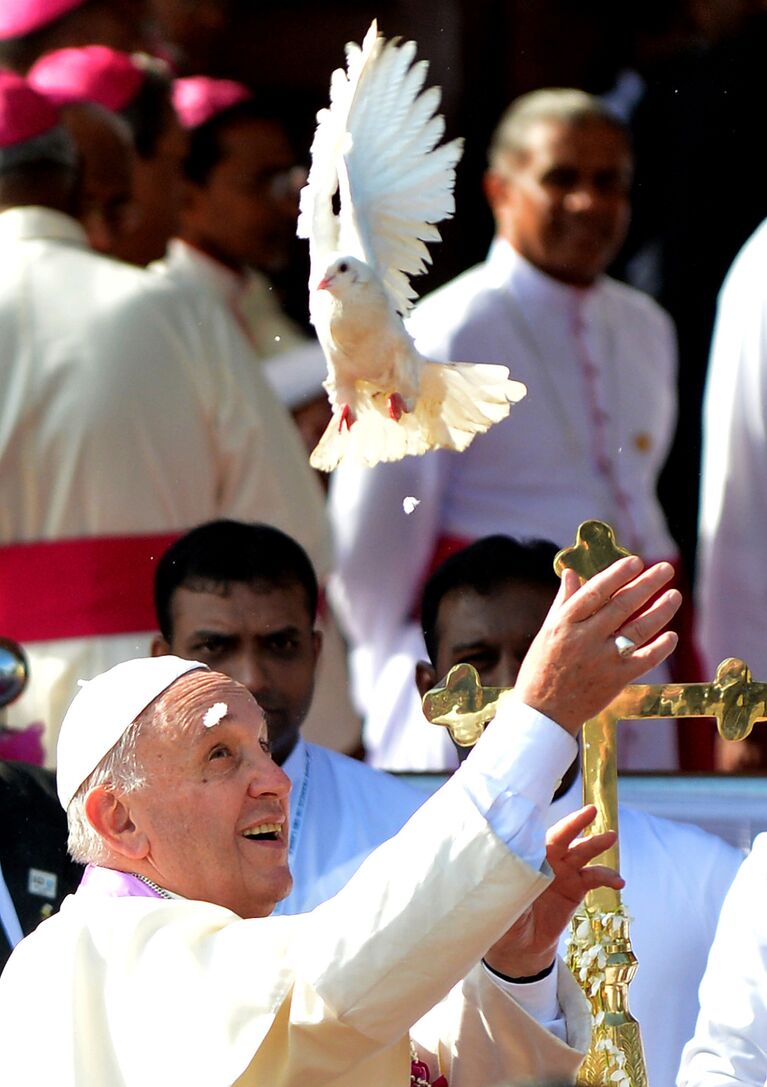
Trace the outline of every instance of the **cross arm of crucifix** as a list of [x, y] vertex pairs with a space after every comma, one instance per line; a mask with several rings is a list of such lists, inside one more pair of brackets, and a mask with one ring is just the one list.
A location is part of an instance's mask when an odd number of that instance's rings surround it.
[[[636, 684], [625, 688], [605, 712], [615, 719], [699, 717], [716, 717], [719, 733], [728, 740], [741, 740], [750, 734], [755, 723], [767, 719], [767, 684], [753, 681], [749, 667], [740, 659], [728, 658], [719, 665], [714, 681], [707, 683]], [[483, 687], [475, 669], [470, 664], [460, 664], [453, 667], [444, 680], [423, 697], [423, 712], [430, 722], [447, 727], [456, 743], [462, 746], [473, 746], [496, 711], [499, 699], [513, 688]]]

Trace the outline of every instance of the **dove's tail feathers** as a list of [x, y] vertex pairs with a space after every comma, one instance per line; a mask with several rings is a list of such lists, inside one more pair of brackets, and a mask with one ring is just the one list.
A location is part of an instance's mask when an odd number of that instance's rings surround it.
[[310, 459], [313, 468], [331, 472], [343, 458], [369, 466], [441, 448], [461, 451], [467, 448], [476, 434], [483, 433], [508, 415], [512, 404], [522, 399], [527, 391], [523, 383], [511, 380], [507, 367], [490, 364], [440, 364], [427, 362], [422, 370], [420, 394], [412, 412], [403, 412], [398, 420], [391, 418], [388, 397], [363, 381], [356, 382], [355, 422], [348, 428], [342, 417], [342, 407], [334, 407], [333, 416]]

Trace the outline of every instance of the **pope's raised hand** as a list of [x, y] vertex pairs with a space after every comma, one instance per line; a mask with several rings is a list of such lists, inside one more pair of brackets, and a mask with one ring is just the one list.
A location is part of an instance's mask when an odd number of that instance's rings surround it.
[[[640, 559], [634, 556], [620, 560], [582, 585], [573, 570], [564, 569], [560, 590], [521, 667], [515, 689], [519, 698], [575, 734], [583, 723], [604, 709], [624, 687], [663, 661], [677, 645], [677, 634], [662, 630], [680, 607], [681, 595], [675, 588], [660, 592], [673, 576], [673, 566], [662, 562], [644, 570]], [[636, 645], [630, 654], [622, 656], [614, 641], [621, 634]]]

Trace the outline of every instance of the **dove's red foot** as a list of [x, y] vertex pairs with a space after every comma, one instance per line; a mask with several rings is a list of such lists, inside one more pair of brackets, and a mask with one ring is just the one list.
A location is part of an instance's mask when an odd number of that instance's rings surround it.
[[402, 413], [409, 411], [400, 393], [392, 393], [388, 399], [388, 405], [390, 418], [396, 422], [400, 420]]
[[349, 405], [350, 404], [345, 404], [341, 410], [338, 427], [339, 433], [342, 431], [344, 424], [349, 431], [356, 420]]

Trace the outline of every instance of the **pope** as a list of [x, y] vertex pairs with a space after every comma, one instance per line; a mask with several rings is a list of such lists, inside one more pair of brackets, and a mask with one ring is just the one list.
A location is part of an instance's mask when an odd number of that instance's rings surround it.
[[[516, 689], [457, 774], [417, 812], [400, 833], [373, 853], [339, 895], [307, 915], [268, 918], [274, 904], [290, 890], [286, 835], [289, 783], [269, 755], [263, 716], [247, 689], [197, 663], [168, 656], [124, 663], [82, 686], [63, 723], [58, 747], [58, 793], [68, 817], [70, 851], [89, 866], [81, 889], [15, 950], [0, 981], [0, 1082], [31, 1087], [184, 1083], [185, 1087], [318, 1085], [385, 1087], [409, 1082], [411, 1029], [423, 1057], [454, 1087], [476, 1087], [513, 1078], [522, 1083], [573, 1077], [581, 1054], [516, 1005], [506, 987], [524, 980], [534, 986], [549, 973], [559, 932], [586, 890], [601, 883], [620, 887], [620, 876], [591, 862], [611, 841], [609, 834], [574, 842], [594, 813], [586, 809], [555, 830], [546, 850], [554, 881], [539, 871], [544, 854], [543, 818], [554, 788], [574, 756], [579, 725], [674, 649], [676, 635], [661, 631], [681, 603], [677, 590], [661, 591], [673, 572], [667, 563], [642, 571], [641, 560], [630, 556], [581, 587], [571, 570], [520, 670]], [[615, 648], [619, 634], [637, 646], [625, 657]]]

